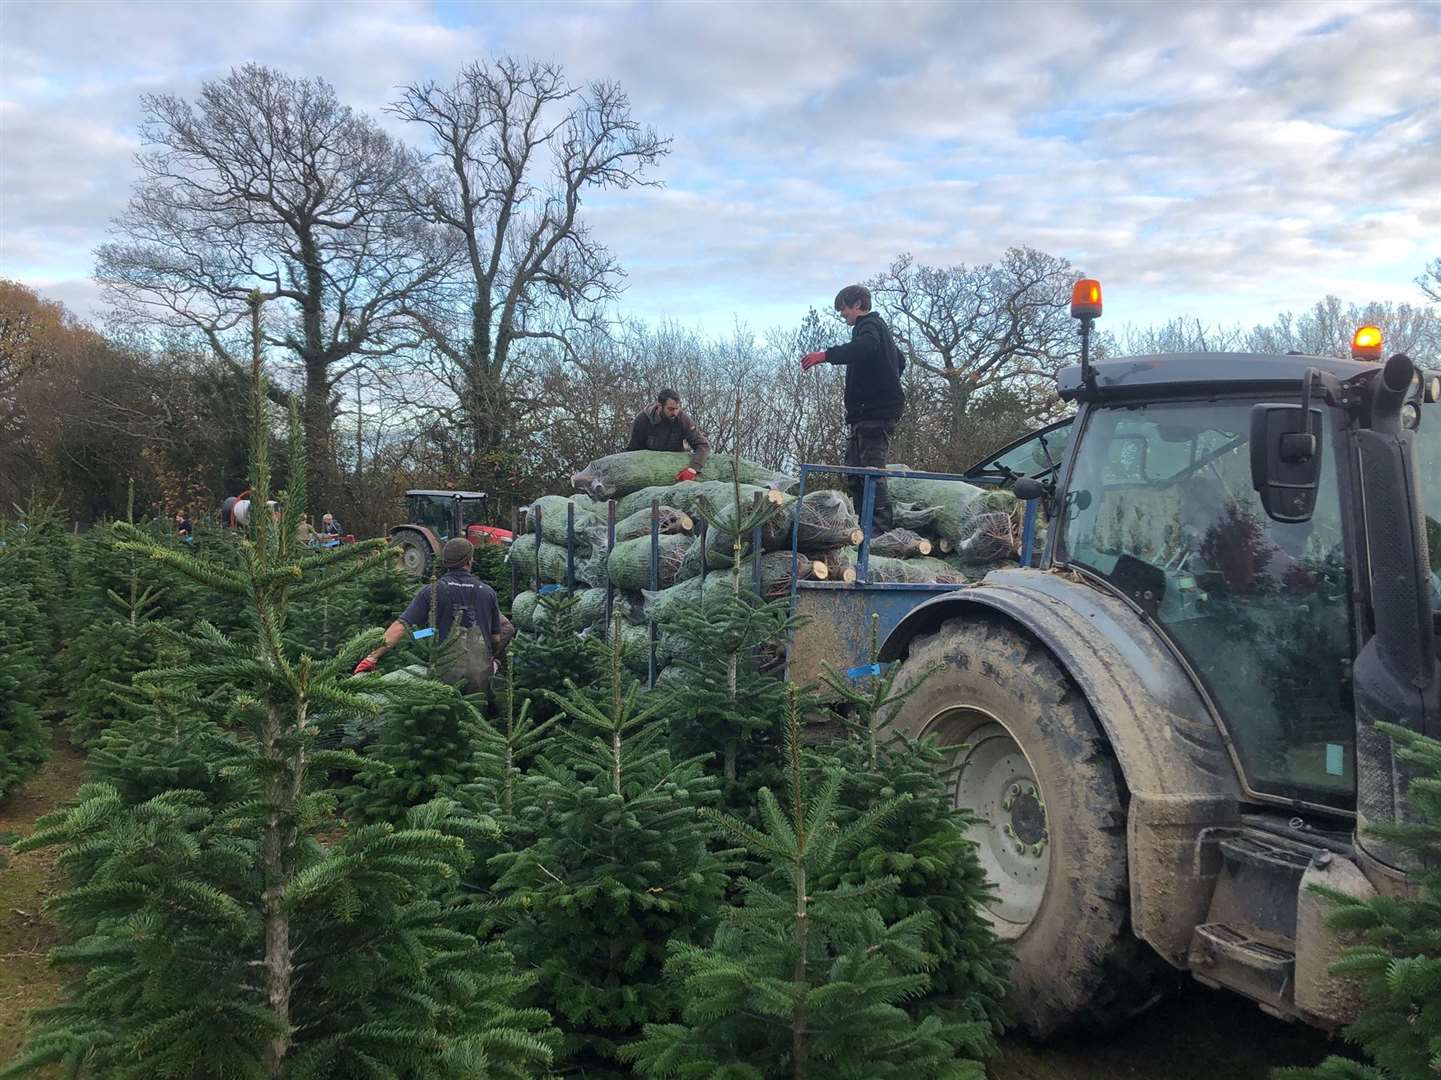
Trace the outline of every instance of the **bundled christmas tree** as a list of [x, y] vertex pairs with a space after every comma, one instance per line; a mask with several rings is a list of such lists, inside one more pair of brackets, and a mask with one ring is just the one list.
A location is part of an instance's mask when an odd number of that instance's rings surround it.
[[552, 695], [566, 719], [555, 727], [557, 746], [521, 784], [534, 821], [534, 843], [493, 859], [500, 875], [495, 887], [512, 922], [505, 938], [519, 960], [539, 975], [534, 1000], [551, 1010], [564, 1031], [569, 1064], [589, 1077], [612, 1075], [617, 1047], [640, 1033], [642, 1025], [674, 1016], [679, 1004], [661, 976], [666, 943], [700, 940], [714, 922], [726, 885], [726, 862], [708, 847], [715, 831], [697, 813], [716, 801], [715, 786], [696, 760], [675, 761], [666, 750], [660, 702], [638, 705], [638, 687], [625, 672], [617, 637], [612, 644], [600, 702], [568, 683], [565, 695]]
[[[234, 795], [218, 803], [214, 791], [173, 790], [130, 804], [113, 784], [87, 784], [72, 806], [42, 821], [24, 847], [65, 844], [62, 860], [75, 885], [53, 903], [68, 942], [55, 959], [80, 970], [64, 1004], [40, 1014], [29, 1045], [10, 1072], [58, 1063], [74, 1074], [134, 1077], [526, 1076], [547, 1068], [553, 1037], [544, 1013], [511, 1005], [522, 986], [510, 959], [480, 933], [486, 912], [456, 891], [476, 822], [447, 802], [418, 807], [399, 829], [387, 822], [349, 829], [334, 844], [336, 793], [324, 788], [324, 768], [360, 764], [352, 753], [316, 749], [323, 732], [376, 709], [382, 679], [349, 679], [349, 672], [379, 631], [361, 635], [324, 662], [288, 649], [284, 636], [290, 601], [345, 581], [382, 542], [311, 552], [293, 540], [304, 497], [305, 461], [297, 413], [291, 410], [290, 490], [281, 494], [282, 521], [260, 514], [237, 544], [241, 569], [181, 552], [122, 526], [123, 548], [163, 562], [218, 592], [250, 619], [252, 633], [237, 641], [202, 620], [192, 629], [187, 665], [144, 673], [136, 681], [168, 686], [175, 697], [242, 729], [207, 766], [235, 785]], [[260, 371], [259, 296], [253, 296], [252, 493], [262, 505], [270, 488], [266, 396]]]
[[1389, 724], [1381, 727], [1395, 741], [1397, 757], [1419, 770], [1409, 784], [1408, 803], [1413, 820], [1387, 825], [1370, 825], [1372, 831], [1418, 857], [1411, 876], [1419, 891], [1410, 898], [1380, 895], [1365, 900], [1330, 890], [1325, 894], [1337, 906], [1329, 925], [1356, 935], [1361, 943], [1347, 950], [1332, 971], [1363, 980], [1363, 1005], [1357, 1020], [1345, 1029], [1345, 1036], [1372, 1060], [1369, 1064], [1334, 1056], [1313, 1069], [1284, 1070], [1278, 1075], [1301, 1080], [1412, 1080], [1441, 1073], [1441, 742]]
[[877, 661], [877, 617], [872, 616], [870, 672], [849, 675], [827, 666], [824, 677], [835, 703], [833, 715], [847, 733], [845, 741], [817, 743], [808, 761], [814, 784], [831, 774], [841, 777], [836, 820], [843, 826], [899, 795], [908, 800], [880, 823], [868, 842], [839, 863], [819, 882], [823, 886], [859, 886], [893, 877], [896, 889], [876, 902], [877, 911], [889, 922], [927, 911], [934, 917], [922, 937], [924, 950], [936, 959], [929, 992], [911, 1000], [906, 1007], [917, 1017], [940, 1008], [962, 1019], [983, 1022], [998, 1034], [1005, 1023], [1004, 1007], [1010, 951], [995, 935], [982, 910], [993, 894], [967, 830], [975, 822], [969, 811], [954, 807], [947, 789], [953, 775], [946, 768], [950, 756], [930, 738], [918, 741], [892, 728], [889, 717], [922, 683], [898, 693], [894, 688], [898, 665], [882, 676]]
[[901, 811], [905, 798], [883, 801], [842, 826], [837, 819], [842, 778], [833, 774], [813, 790], [801, 758], [799, 691], [789, 690], [786, 744], [788, 806], [783, 806], [767, 788], [760, 792], [761, 829], [733, 817], [714, 815], [720, 825], [772, 869], [764, 879], [746, 881], [744, 907], [728, 910], [711, 947], [673, 941], [667, 968], [683, 1004], [681, 1023], [647, 1025], [643, 1039], [622, 1051], [641, 1077], [743, 1080], [827, 1080], [857, 1077], [903, 1080], [983, 1080], [986, 1072], [977, 1059], [988, 1046], [988, 1024], [949, 1022], [934, 1014], [917, 1019], [904, 1008], [907, 1001], [927, 993], [936, 959], [926, 948], [933, 918], [923, 911], [889, 922], [877, 907], [891, 900], [899, 884], [895, 876], [832, 885], [855, 854], [871, 845], [887, 818]]

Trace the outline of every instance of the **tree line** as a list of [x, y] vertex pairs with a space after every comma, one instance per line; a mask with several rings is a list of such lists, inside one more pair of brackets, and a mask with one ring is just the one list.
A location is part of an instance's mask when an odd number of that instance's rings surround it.
[[[15, 283], [0, 284], [0, 499], [59, 498], [78, 521], [115, 515], [132, 477], [145, 507], [203, 513], [243, 486], [248, 296], [259, 291], [277, 427], [293, 397], [305, 428], [311, 512], [331, 511], [363, 533], [396, 522], [406, 486], [458, 486], [495, 493], [494, 516], [564, 483], [571, 470], [622, 445], [630, 418], [663, 386], [675, 386], [714, 446], [781, 467], [840, 458], [845, 433], [838, 370], [800, 375], [796, 357], [846, 338], [839, 318], [812, 309], [795, 325], [709, 334], [671, 322], [643, 324], [620, 309], [625, 271], [585, 222], [584, 201], [600, 191], [658, 184], [670, 140], [634, 117], [624, 90], [612, 81], [572, 85], [558, 65], [505, 58], [465, 65], [452, 80], [403, 86], [385, 111], [415, 142], [343, 103], [329, 84], [250, 63], [204, 85], [193, 102], [168, 93], [142, 96], [140, 179], [95, 264], [110, 314], [102, 333]], [[866, 281], [905, 352], [908, 410], [892, 444], [897, 460], [936, 469], [959, 469], [1062, 410], [1053, 390], [1055, 372], [1078, 357], [1066, 303], [1079, 271], [1061, 256], [1014, 246], [986, 264], [929, 266], [904, 253]], [[1429, 357], [1441, 352], [1440, 258], [1418, 279], [1429, 302], [1358, 305], [1333, 297], [1250, 329], [1184, 320], [1101, 335], [1099, 355], [1200, 349], [1343, 354], [1356, 321], [1383, 323], [1390, 344]]]

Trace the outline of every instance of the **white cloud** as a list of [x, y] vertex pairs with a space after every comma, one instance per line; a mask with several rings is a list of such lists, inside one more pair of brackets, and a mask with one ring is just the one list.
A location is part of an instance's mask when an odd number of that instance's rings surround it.
[[625, 307], [639, 314], [728, 325], [733, 312], [802, 313], [811, 302], [824, 305], [840, 282], [873, 275], [904, 249], [932, 263], [989, 261], [1015, 243], [1041, 246], [1110, 281], [1110, 295], [1144, 297], [1146, 318], [1165, 319], [1189, 303], [1303, 307], [1327, 288], [1348, 288], [1348, 300], [1415, 294], [1409, 280], [1441, 246], [1441, 6], [1420, 2], [1219, 4], [1049, 3], [730, 4], [630, 3], [435, 5], [426, 2], [78, 3], [8, 0], [0, 55], [0, 274], [65, 285], [77, 297], [95, 245], [129, 193], [141, 91], [193, 95], [201, 82], [249, 59], [333, 81], [345, 101], [376, 112], [408, 81], [451, 78], [460, 63], [504, 52], [560, 62], [571, 80], [616, 79], [629, 91], [637, 117], [676, 139], [657, 173], [667, 187], [598, 194], [590, 200], [592, 226], [630, 272]]

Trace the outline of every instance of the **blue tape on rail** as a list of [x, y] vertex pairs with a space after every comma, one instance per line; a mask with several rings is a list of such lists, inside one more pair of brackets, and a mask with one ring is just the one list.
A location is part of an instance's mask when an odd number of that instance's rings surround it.
[[540, 587], [538, 591], [538, 595], [545, 595], [563, 590], [565, 586], [558, 584], [547, 584]]
[[872, 675], [881, 675], [881, 666], [879, 662], [847, 669], [845, 673], [848, 678], [854, 679]]
[[432, 636], [435, 632], [434, 628], [429, 627], [415, 630], [412, 635], [415, 640], [420, 640]]

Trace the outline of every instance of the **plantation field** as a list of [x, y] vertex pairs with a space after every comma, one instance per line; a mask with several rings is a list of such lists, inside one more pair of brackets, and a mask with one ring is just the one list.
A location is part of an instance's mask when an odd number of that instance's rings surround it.
[[[1160, 1006], [1123, 1031], [1100, 1039], [1073, 1040], [1043, 1045], [1015, 1035], [1002, 1040], [1000, 1052], [987, 1071], [992, 1080], [1264, 1080], [1275, 1066], [1314, 1064], [1338, 1046], [1316, 1031], [1270, 1018], [1246, 1001], [1185, 981], [1178, 996]], [[10, 856], [10, 864], [0, 872], [0, 1064], [10, 1060], [23, 1042], [28, 1011], [59, 1000], [60, 978], [45, 962], [45, 953], [56, 941], [55, 927], [41, 908], [57, 887], [54, 849]], [[35, 778], [0, 805], [0, 833], [27, 835], [37, 818], [62, 805], [82, 782], [84, 756], [57, 737], [50, 760]]]

